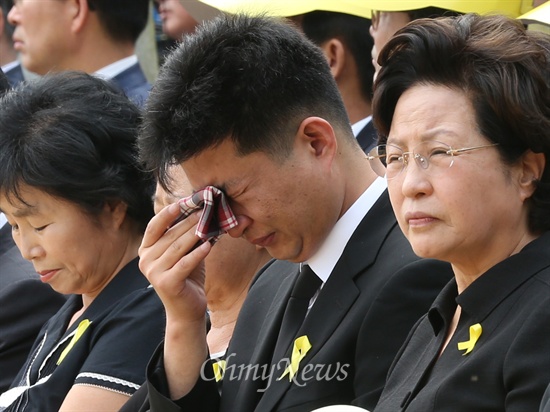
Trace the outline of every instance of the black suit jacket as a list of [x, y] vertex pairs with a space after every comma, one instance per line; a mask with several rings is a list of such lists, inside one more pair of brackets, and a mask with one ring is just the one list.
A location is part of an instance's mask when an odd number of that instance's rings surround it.
[[540, 412], [550, 412], [550, 383], [547, 389], [544, 394], [541, 404], [540, 408]]
[[[197, 411], [236, 411], [241, 412], [306, 411], [326, 405], [353, 402], [367, 408], [373, 408], [381, 392], [387, 371], [395, 354], [418, 318], [426, 312], [434, 298], [452, 275], [449, 265], [438, 261], [420, 259], [416, 256], [397, 225], [386, 191], [359, 225], [305, 320], [297, 336], [307, 335], [313, 347], [300, 363], [299, 377], [293, 383], [287, 379], [277, 380], [282, 374], [285, 365], [271, 367], [272, 356], [286, 303], [298, 273], [299, 265], [281, 261], [272, 261], [252, 286], [240, 314], [228, 351], [221, 400], [218, 396], [216, 383], [208, 377], [210, 365], [205, 366], [205, 379], [201, 379], [189, 395], [175, 403], [166, 398], [167, 389], [160, 351], [151, 361], [148, 386], [151, 410], [164, 412], [184, 410]], [[268, 366], [267, 379], [260, 379], [263, 364]], [[239, 371], [248, 366], [251, 370], [247, 377]], [[129, 406], [122, 411], [138, 410]]]
[[10, 70], [5, 73], [6, 76], [11, 87], [16, 87], [17, 85], [25, 80], [22, 68], [20, 64], [17, 65]]
[[357, 140], [364, 152], [367, 153], [374, 147], [377, 145], [378, 139], [378, 134], [374, 126], [372, 118], [361, 130], [356, 137]]
[[140, 107], [143, 107], [150, 91], [151, 85], [147, 80], [138, 62], [136, 63], [113, 78], [112, 82], [120, 88], [128, 97], [131, 100]]
[[48, 285], [41, 282], [31, 263], [23, 259], [11, 236], [11, 227], [6, 224], [0, 230], [0, 392], [1, 393], [8, 389], [13, 379], [23, 365], [38, 333], [42, 326], [65, 302], [65, 297], [57, 293]]

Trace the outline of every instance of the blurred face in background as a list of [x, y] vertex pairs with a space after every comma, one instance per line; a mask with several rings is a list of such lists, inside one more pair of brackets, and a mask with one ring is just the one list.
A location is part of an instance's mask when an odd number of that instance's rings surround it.
[[8, 21], [16, 27], [13, 37], [15, 51], [20, 53], [22, 64], [26, 69], [39, 74], [45, 74], [51, 70], [64, 70], [63, 64], [64, 56], [71, 52], [68, 40], [70, 37], [73, 7], [72, 2], [61, 0], [16, 0], [13, 7], [8, 15]]
[[157, 4], [162, 21], [163, 32], [169, 37], [176, 40], [181, 40], [184, 35], [193, 32], [197, 24], [196, 20], [188, 13], [180, 1], [181, 0], [155, 0]]
[[378, 55], [381, 50], [384, 46], [397, 31], [411, 21], [409, 14], [406, 12], [388, 12], [372, 11], [372, 23], [369, 31], [374, 41], [374, 45], [371, 52], [373, 64], [375, 68], [375, 78], [380, 67], [377, 63]]

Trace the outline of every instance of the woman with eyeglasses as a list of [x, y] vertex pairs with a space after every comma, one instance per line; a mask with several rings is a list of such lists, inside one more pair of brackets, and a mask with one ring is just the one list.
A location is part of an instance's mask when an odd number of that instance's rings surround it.
[[382, 67], [375, 86], [374, 118], [382, 143], [367, 155], [374, 170], [387, 179], [390, 198], [400, 226], [418, 256], [449, 261], [456, 276], [441, 292], [426, 315], [416, 324], [394, 361], [375, 412], [518, 411], [537, 411], [544, 391], [550, 380], [550, 174], [547, 161], [550, 151], [550, 36], [528, 31], [518, 22], [501, 16], [482, 17], [470, 14], [462, 17], [418, 20], [399, 31], [383, 50], [380, 59]]

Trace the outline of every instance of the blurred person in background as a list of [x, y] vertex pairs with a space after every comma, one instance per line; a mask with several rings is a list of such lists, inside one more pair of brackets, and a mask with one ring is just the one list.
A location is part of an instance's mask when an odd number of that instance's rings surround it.
[[156, 38], [157, 48], [160, 64], [163, 64], [167, 55], [177, 42], [182, 40], [183, 36], [194, 32], [198, 23], [184, 7], [180, 0], [154, 0], [154, 10]]
[[24, 75], [17, 57], [17, 53], [14, 48], [12, 37], [14, 28], [8, 21], [8, 14], [13, 5], [13, 0], [0, 0], [0, 66], [11, 86], [15, 86], [19, 83], [24, 80]]
[[[374, 0], [370, 3], [373, 9], [371, 15], [372, 20], [371, 33], [374, 40], [374, 46], [371, 52], [373, 64], [377, 72], [379, 68], [377, 60], [380, 52], [389, 39], [401, 28], [410, 22], [422, 18], [430, 18], [458, 16], [465, 13], [492, 14], [501, 14], [511, 17], [518, 17], [525, 6], [524, 3], [528, 0], [509, 0], [505, 1], [495, 0], [472, 1], [468, 0], [432, 0], [428, 2], [424, 1], [411, 0], [407, 2], [389, 2], [382, 0]], [[532, 0], [534, 6], [542, 0]], [[403, 6], [407, 3], [408, 8]]]
[[373, 40], [369, 34], [371, 20], [351, 14], [318, 10], [301, 15], [299, 19], [294, 19], [306, 36], [320, 47], [325, 55], [341, 95], [352, 126], [353, 133], [363, 150], [367, 152], [375, 146], [377, 139], [377, 134], [372, 122], [372, 110], [371, 106], [374, 69], [368, 52], [374, 47]]
[[135, 47], [138, 37], [146, 26], [150, 4], [148, 0], [75, 0], [53, 1], [17, 0], [8, 15], [9, 22], [16, 26], [13, 36], [15, 50], [19, 51], [22, 64], [27, 70], [42, 75], [51, 72], [70, 70], [82, 71], [110, 80], [118, 87], [133, 101], [140, 106], [144, 104], [151, 86], [147, 81], [135, 54]]
[[374, 10], [372, 13], [372, 21], [370, 33], [374, 41], [374, 44], [371, 51], [372, 63], [377, 73], [380, 68], [378, 61], [378, 55], [384, 46], [398, 30], [410, 22], [422, 18], [432, 18], [456, 15], [461, 14], [454, 11], [443, 8], [431, 6], [412, 10], [396, 11], [384, 11]]
[[184, 35], [194, 32], [198, 22], [189, 14], [180, 0], [154, 0], [158, 9], [162, 23], [163, 32], [170, 38], [177, 41], [181, 40]]

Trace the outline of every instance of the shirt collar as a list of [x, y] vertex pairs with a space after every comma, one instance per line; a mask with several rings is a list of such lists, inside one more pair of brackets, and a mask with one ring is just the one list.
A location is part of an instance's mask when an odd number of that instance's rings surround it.
[[498, 263], [480, 276], [465, 289], [456, 299], [462, 310], [480, 322], [488, 316], [498, 304], [508, 297], [511, 293], [533, 277], [542, 270], [550, 266], [550, 231], [542, 235], [528, 244], [519, 252]]
[[0, 228], [5, 227], [3, 226], [7, 223], [7, 219], [3, 213], [0, 213]]
[[476, 322], [481, 322], [504, 300], [515, 290], [542, 270], [550, 265], [550, 233], [548, 232], [528, 244], [518, 253], [498, 263], [478, 278], [459, 295], [456, 282], [454, 278], [446, 285], [435, 300], [429, 312], [428, 316], [436, 336], [442, 328], [450, 324], [458, 303], [461, 307], [462, 312], [467, 314]]
[[307, 263], [322, 281], [324, 283], [327, 281], [336, 264], [340, 258], [349, 240], [362, 220], [387, 187], [387, 183], [384, 178], [378, 177], [344, 214], [337, 222], [320, 248], [307, 262]]
[[369, 116], [355, 123], [351, 126], [352, 128], [353, 135], [356, 137], [367, 124], [371, 121], [372, 121], [372, 115], [369, 115]]
[[96, 76], [109, 80], [113, 78], [125, 70], [126, 70], [138, 62], [138, 58], [135, 54], [134, 55], [124, 58], [106, 66], [102, 68], [95, 72]]
[[1, 70], [5, 73], [6, 73], [11, 70], [18, 66], [20, 64], [18, 60], [16, 60], [11, 62], [10, 62], [2, 66], [1, 65]]

